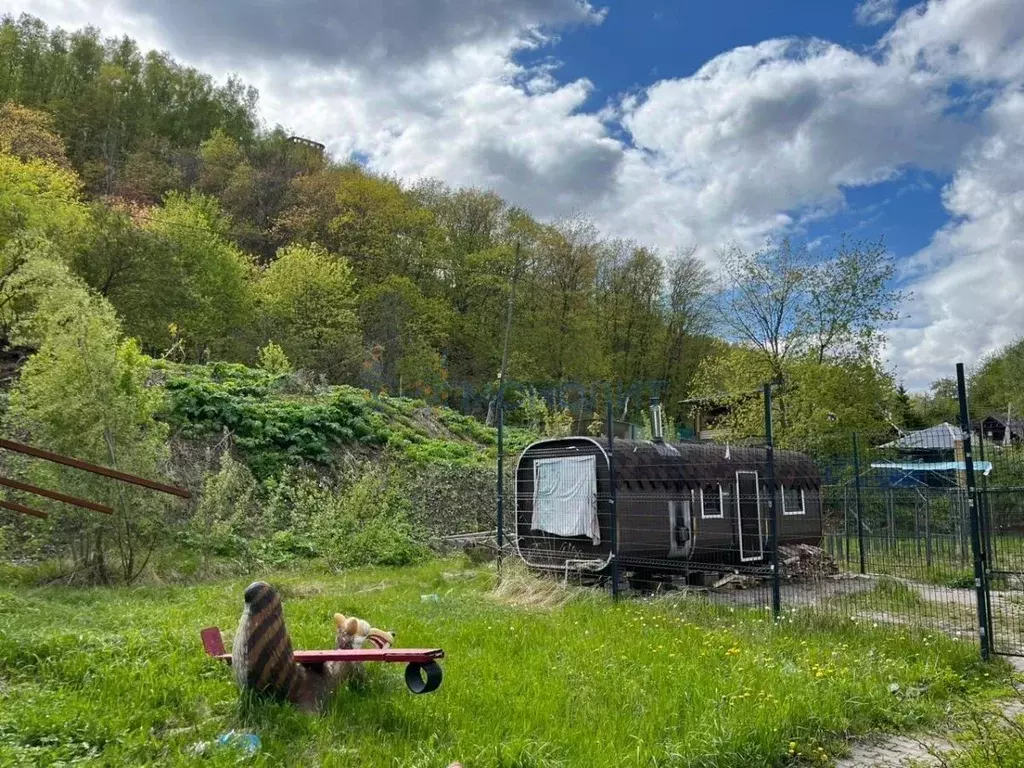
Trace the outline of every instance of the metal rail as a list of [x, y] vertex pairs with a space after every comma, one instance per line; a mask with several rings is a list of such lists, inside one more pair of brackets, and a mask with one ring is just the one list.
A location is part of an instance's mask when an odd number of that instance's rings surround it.
[[107, 514], [113, 514], [114, 510], [109, 506], [82, 499], [32, 485], [8, 478], [0, 477], [0, 486], [3, 486], [55, 500], [64, 503]]
[[136, 476], [106, 467], [94, 464], [5, 439], [0, 439], [0, 448], [20, 453], [107, 477], [127, 483], [147, 488], [186, 499], [191, 499], [191, 493], [186, 489]]

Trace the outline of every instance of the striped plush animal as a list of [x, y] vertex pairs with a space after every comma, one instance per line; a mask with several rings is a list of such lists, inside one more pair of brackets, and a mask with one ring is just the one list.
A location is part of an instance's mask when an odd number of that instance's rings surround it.
[[[291, 702], [304, 711], [310, 712], [322, 710], [339, 684], [362, 677], [362, 665], [349, 662], [330, 662], [319, 668], [303, 666], [295, 662], [291, 642], [285, 624], [280, 596], [274, 588], [265, 582], [255, 582], [245, 590], [243, 612], [232, 644], [232, 664], [239, 688]], [[336, 648], [359, 648], [368, 640], [379, 648], [390, 647], [395, 635], [373, 628], [363, 620], [336, 614], [335, 618], [336, 632]]]

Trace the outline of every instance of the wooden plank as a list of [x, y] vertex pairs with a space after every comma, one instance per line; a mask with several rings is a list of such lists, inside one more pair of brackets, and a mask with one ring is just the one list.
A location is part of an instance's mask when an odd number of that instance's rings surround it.
[[12, 479], [0, 476], [0, 485], [14, 489], [52, 499], [64, 503], [107, 514], [113, 514], [113, 508], [86, 500], [70, 496], [54, 491], [38, 487]]
[[43, 511], [38, 510], [13, 502], [2, 500], [0, 500], [0, 508], [8, 509], [8, 510], [43, 519], [48, 518], [48, 513]]
[[0, 439], [0, 448], [9, 450], [111, 478], [120, 481], [188, 499], [192, 496], [187, 489], [154, 481], [122, 472], [112, 469], [5, 439]]

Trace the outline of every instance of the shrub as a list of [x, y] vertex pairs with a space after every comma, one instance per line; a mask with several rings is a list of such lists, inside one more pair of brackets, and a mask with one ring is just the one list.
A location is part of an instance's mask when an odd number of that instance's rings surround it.
[[372, 564], [387, 565], [405, 565], [426, 557], [427, 549], [412, 522], [413, 505], [405, 490], [404, 477], [388, 464], [366, 463], [361, 476], [339, 497], [321, 490], [322, 503], [313, 519], [314, 538], [320, 552], [334, 568], [348, 567]]

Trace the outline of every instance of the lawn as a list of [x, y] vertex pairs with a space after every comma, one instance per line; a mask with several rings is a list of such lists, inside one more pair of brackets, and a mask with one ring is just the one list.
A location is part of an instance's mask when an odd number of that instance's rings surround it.
[[460, 759], [467, 768], [555, 766], [775, 766], [803, 762], [825, 765], [844, 738], [873, 730], [905, 731], [942, 720], [954, 699], [985, 696], [999, 668], [980, 665], [975, 646], [935, 635], [916, 637], [846, 621], [787, 621], [775, 627], [763, 611], [711, 608], [692, 597], [616, 603], [591, 592], [551, 608], [493, 593], [494, 572], [451, 559], [408, 569], [365, 569], [336, 575], [291, 572], [267, 577], [283, 592], [286, 618], [297, 647], [328, 647], [332, 636], [330, 617], [336, 611], [366, 617], [378, 626], [398, 630], [398, 646], [444, 646], [445, 683], [434, 695], [414, 696], [406, 691], [398, 666], [372, 665], [369, 689], [341, 692], [323, 717], [302, 716], [285, 705], [240, 702], [228, 668], [203, 656], [198, 630], [213, 623], [233, 632], [247, 579], [194, 586], [148, 586], [128, 589], [0, 588], [0, 765], [140, 765], [236, 765], [240, 753], [216, 748], [197, 759], [191, 747], [232, 729], [257, 732], [263, 745], [248, 764], [441, 767]]

